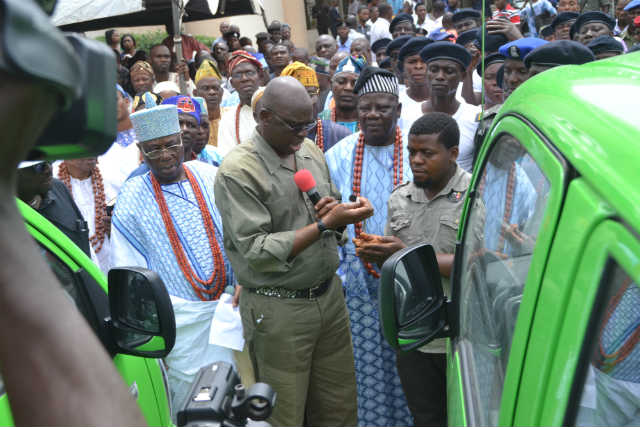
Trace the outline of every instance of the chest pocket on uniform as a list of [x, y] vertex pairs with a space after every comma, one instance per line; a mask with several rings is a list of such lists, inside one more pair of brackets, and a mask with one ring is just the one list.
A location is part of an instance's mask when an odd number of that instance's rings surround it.
[[390, 223], [390, 227], [393, 231], [397, 233], [397, 232], [406, 228], [411, 224], [411, 220], [409, 216], [401, 214], [399, 215], [395, 215], [391, 218]]
[[438, 250], [444, 253], [453, 253], [458, 232], [459, 223], [459, 219], [452, 215], [448, 214], [443, 214], [440, 218], [437, 239], [439, 246]]

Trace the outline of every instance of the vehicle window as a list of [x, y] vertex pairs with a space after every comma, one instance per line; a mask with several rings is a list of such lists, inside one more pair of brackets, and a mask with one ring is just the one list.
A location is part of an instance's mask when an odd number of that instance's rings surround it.
[[477, 418], [471, 423], [482, 425], [497, 425], [501, 398], [507, 363], [518, 312], [534, 248], [546, 206], [550, 188], [549, 182], [535, 161], [515, 138], [509, 135], [502, 135], [491, 151], [476, 189], [476, 193], [466, 228], [463, 244], [460, 297], [460, 330], [458, 343], [465, 356], [466, 365], [462, 367], [468, 379], [467, 387]]
[[87, 320], [89, 320], [85, 311], [85, 307], [79, 288], [80, 285], [76, 277], [69, 267], [58, 257], [47, 248], [39, 244], [39, 247], [41, 254], [55, 275], [67, 295], [74, 303]]
[[[610, 261], [601, 281], [604, 292], [603, 300], [605, 309], [594, 324], [594, 329], [587, 332], [586, 345], [592, 347], [582, 354], [589, 359], [576, 420], [576, 425], [640, 425], [640, 288], [616, 262]], [[595, 335], [596, 339], [587, 339]]]

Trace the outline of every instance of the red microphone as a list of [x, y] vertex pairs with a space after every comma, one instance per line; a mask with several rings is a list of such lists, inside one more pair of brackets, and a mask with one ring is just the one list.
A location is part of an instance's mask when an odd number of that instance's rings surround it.
[[294, 174], [294, 180], [297, 186], [301, 191], [306, 193], [313, 204], [316, 205], [320, 201], [321, 197], [318, 192], [316, 188], [316, 183], [310, 171], [306, 169], [302, 169]]

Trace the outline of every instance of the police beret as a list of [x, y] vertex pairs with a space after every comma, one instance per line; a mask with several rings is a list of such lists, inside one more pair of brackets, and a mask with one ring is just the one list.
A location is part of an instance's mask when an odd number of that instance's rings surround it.
[[[508, 38], [502, 33], [495, 34], [485, 34], [485, 54], [493, 53], [497, 52], [500, 47], [501, 46], [509, 42]], [[480, 50], [480, 45], [478, 42], [478, 47]]]
[[539, 46], [540, 46], [549, 42], [535, 37], [527, 37], [513, 41], [501, 46], [499, 49], [499, 53], [509, 59], [518, 60], [523, 61], [525, 56], [530, 52]]
[[561, 12], [554, 18], [550, 25], [550, 26], [554, 32], [556, 28], [559, 24], [560, 24], [572, 21], [575, 21], [580, 15], [579, 13], [575, 12]]
[[386, 57], [385, 59], [378, 63], [379, 67], [380, 68], [384, 69], [391, 68], [391, 66], [392, 66], [390, 57]]
[[392, 33], [397, 25], [402, 22], [408, 21], [409, 23], [410, 21], [413, 26], [413, 18], [411, 15], [404, 13], [400, 13], [393, 18], [389, 26], [389, 32]]
[[554, 28], [550, 25], [549, 25], [542, 28], [541, 28], [540, 32], [540, 36], [543, 38], [551, 36], [554, 32]]
[[613, 30], [615, 26], [615, 20], [608, 15], [602, 12], [598, 11], [591, 11], [583, 13], [579, 16], [571, 27], [570, 32], [570, 38], [573, 39], [576, 32], [579, 32], [580, 28], [584, 25], [591, 22], [599, 22], [605, 24], [611, 30]]
[[392, 40], [388, 38], [383, 38], [376, 40], [371, 46], [371, 51], [374, 53], [381, 49], [386, 48], [386, 47]]
[[480, 30], [478, 29], [473, 29], [460, 33], [462, 34], [459, 34], [456, 40], [456, 44], [458, 44], [462, 46], [466, 46], [467, 44], [476, 40], [480, 39], [481, 35]]
[[256, 40], [262, 40], [267, 39], [271, 36], [266, 32], [260, 32], [255, 35]]
[[471, 61], [471, 54], [462, 46], [448, 42], [444, 42], [434, 42], [424, 47], [420, 52], [421, 57], [425, 63], [439, 59], [446, 59], [454, 61], [462, 65], [465, 70], [468, 67]]
[[412, 38], [412, 36], [408, 35], [403, 35], [393, 40], [387, 45], [386, 49], [386, 53], [390, 56], [390, 53], [395, 50], [399, 50], [408, 40]]
[[478, 75], [482, 76], [482, 68], [484, 62], [484, 66], [485, 70], [491, 65], [495, 63], [503, 63], [505, 59], [506, 58], [502, 55], [498, 53], [488, 55], [477, 65], [476, 70], [478, 74]]
[[640, 8], [640, 0], [633, 0], [627, 4], [624, 8], [623, 10], [626, 11], [632, 10], [633, 9]]
[[473, 18], [474, 19], [481, 19], [481, 13], [478, 11], [474, 9], [469, 8], [465, 8], [457, 11], [453, 14], [452, 21], [454, 23], [461, 21], [465, 19]]
[[621, 43], [612, 37], [607, 35], [603, 35], [594, 39], [586, 45], [592, 51], [594, 55], [601, 53], [608, 52], [612, 52], [623, 53], [624, 49]]
[[406, 57], [417, 54], [427, 45], [434, 41], [425, 37], [412, 37], [402, 46], [399, 52], [398, 59], [398, 69], [403, 72], [403, 62]]
[[578, 65], [593, 61], [595, 58], [590, 49], [578, 42], [567, 40], [557, 40], [538, 47], [525, 56], [524, 63], [528, 69], [533, 65], [552, 66], [567, 65], [571, 64]]

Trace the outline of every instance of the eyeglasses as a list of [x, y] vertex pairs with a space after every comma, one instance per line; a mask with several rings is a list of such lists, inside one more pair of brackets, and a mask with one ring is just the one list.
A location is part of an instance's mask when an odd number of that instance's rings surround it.
[[178, 143], [175, 143], [171, 145], [165, 146], [163, 148], [154, 150], [148, 152], [140, 145], [142, 151], [144, 155], [150, 159], [156, 159], [160, 158], [162, 154], [165, 150], [171, 153], [177, 153], [183, 146], [181, 138]]
[[285, 120], [274, 111], [268, 108], [263, 108], [272, 113], [276, 119], [282, 123], [290, 132], [297, 134], [303, 132], [307, 133], [314, 129], [316, 125], [316, 121], [306, 123], [298, 124], [292, 124]]
[[258, 75], [257, 71], [253, 70], [247, 70], [249, 71], [241, 72], [233, 72], [231, 75], [232, 79], [239, 80], [243, 78], [244, 75], [248, 78], [254, 78]]

